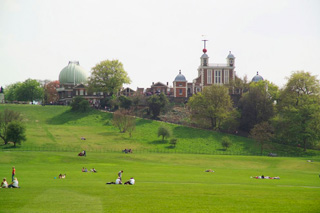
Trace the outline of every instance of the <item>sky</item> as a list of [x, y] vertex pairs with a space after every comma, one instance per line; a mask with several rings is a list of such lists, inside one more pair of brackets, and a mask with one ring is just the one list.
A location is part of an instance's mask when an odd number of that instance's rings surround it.
[[153, 81], [172, 84], [180, 69], [189, 83], [198, 76], [197, 68], [200, 64], [204, 39], [208, 40], [206, 47], [210, 63], [225, 63], [230, 50], [235, 57], [236, 74], [242, 79], [246, 74], [250, 81], [258, 72], [265, 79], [281, 87], [284, 86], [293, 71], [304, 70], [320, 77], [320, 0], [314, 0], [212, 0], [59, 0], [0, 0], [0, 87], [19, 82], [24, 82], [27, 78], [45, 80], [58, 80], [60, 71], [71, 61], [77, 60], [90, 76], [91, 68], [102, 61], [117, 59], [122, 62], [131, 80], [131, 84], [127, 86], [135, 90], [138, 87], [149, 88]]

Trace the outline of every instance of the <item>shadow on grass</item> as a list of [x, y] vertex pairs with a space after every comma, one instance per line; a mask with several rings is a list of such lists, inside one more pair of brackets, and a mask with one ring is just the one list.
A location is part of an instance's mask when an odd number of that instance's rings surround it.
[[92, 114], [93, 111], [85, 112], [74, 112], [70, 110], [69, 110], [62, 113], [47, 120], [47, 124], [55, 125], [59, 125], [67, 123], [71, 121], [75, 121], [83, 118], [91, 114]]
[[164, 141], [160, 140], [157, 140], [149, 142], [149, 144], [166, 144], [169, 142], [165, 140]]
[[153, 120], [140, 119], [136, 122], [136, 126], [149, 124], [153, 122]]

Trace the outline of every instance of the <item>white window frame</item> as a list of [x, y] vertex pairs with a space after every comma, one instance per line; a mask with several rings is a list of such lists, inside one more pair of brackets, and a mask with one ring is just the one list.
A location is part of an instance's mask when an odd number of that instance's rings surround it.
[[208, 70], [207, 73], [207, 82], [208, 84], [212, 84], [212, 70]]
[[228, 84], [229, 82], [229, 70], [224, 70], [224, 84]]
[[222, 84], [222, 75], [221, 77], [222, 73], [222, 70], [215, 70], [214, 75], [215, 73], [214, 77], [214, 80], [215, 84]]

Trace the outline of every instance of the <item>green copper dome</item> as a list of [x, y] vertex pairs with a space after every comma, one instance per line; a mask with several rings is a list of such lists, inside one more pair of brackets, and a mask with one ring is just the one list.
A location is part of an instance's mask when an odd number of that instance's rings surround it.
[[68, 83], [77, 85], [78, 84], [82, 83], [86, 83], [88, 78], [86, 70], [80, 66], [78, 61], [69, 61], [69, 65], [62, 69], [59, 75], [59, 78], [60, 84], [66, 84]]

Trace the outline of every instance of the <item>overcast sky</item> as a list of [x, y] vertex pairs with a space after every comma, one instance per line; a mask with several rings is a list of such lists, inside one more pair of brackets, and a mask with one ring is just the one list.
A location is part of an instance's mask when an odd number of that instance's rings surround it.
[[60, 71], [72, 60], [78, 60], [81, 66], [87, 70], [89, 75], [92, 67], [103, 60], [117, 59], [122, 62], [132, 82], [129, 86], [133, 89], [140, 87], [148, 87], [154, 82], [169, 82], [170, 86], [180, 69], [190, 83], [196, 77], [203, 46], [203, 34], [208, 41], [207, 46], [210, 63], [226, 63], [227, 56], [230, 50], [236, 58], [236, 72], [239, 77], [247, 75], [250, 81], [257, 71], [266, 79], [281, 87], [286, 83], [286, 77], [290, 76], [292, 71], [301, 70], [309, 71], [314, 75], [320, 75], [320, 0], [267, 0], [263, 1], [235, 0], [220, 1], [214, 0], [110, 0], [0, 0], [0, 85], [4, 86], [30, 78], [35, 79], [41, 79], [58, 80]]

